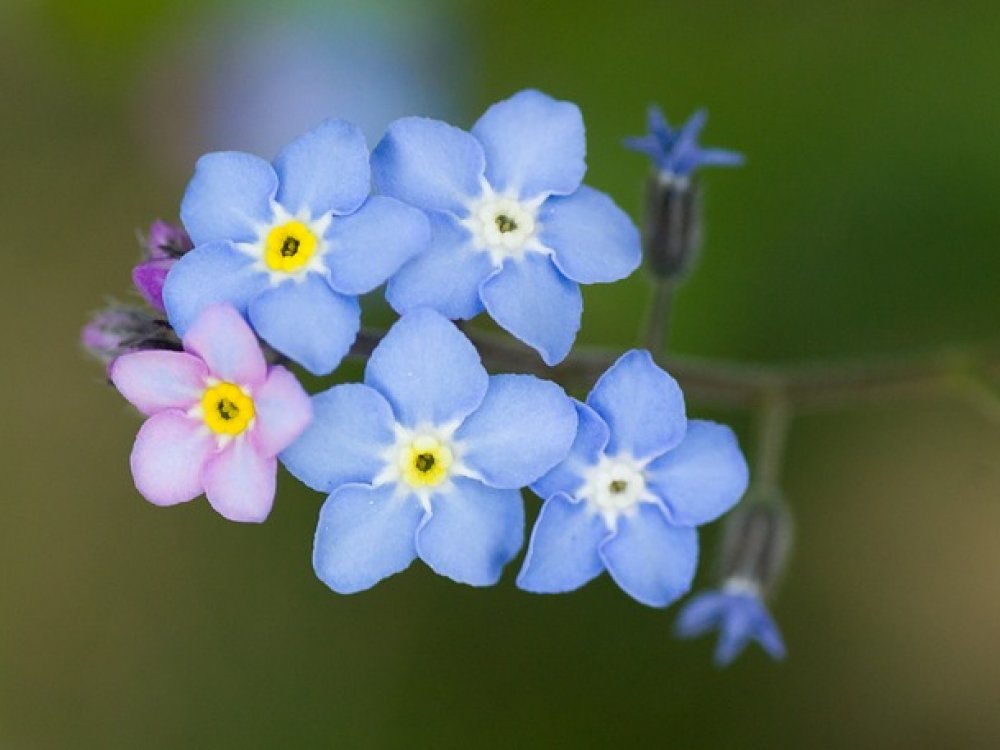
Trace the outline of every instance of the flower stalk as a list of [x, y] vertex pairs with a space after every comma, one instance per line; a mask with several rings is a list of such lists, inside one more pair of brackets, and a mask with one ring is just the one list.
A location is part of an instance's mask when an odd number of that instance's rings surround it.
[[[769, 393], [780, 390], [790, 410], [796, 413], [832, 410], [873, 401], [937, 393], [951, 394], [965, 389], [968, 376], [1000, 376], [1000, 346], [955, 347], [884, 358], [839, 360], [804, 364], [767, 364], [703, 358], [672, 353], [656, 357], [657, 363], [677, 379], [689, 399], [705, 406], [743, 410], [757, 408]], [[533, 374], [543, 374], [568, 388], [590, 385], [619, 355], [613, 349], [579, 345], [572, 354], [554, 368], [546, 367], [528, 348], [495, 335], [468, 330], [488, 369], [506, 368]], [[348, 356], [354, 359], [365, 359], [384, 334], [380, 329], [363, 328]]]

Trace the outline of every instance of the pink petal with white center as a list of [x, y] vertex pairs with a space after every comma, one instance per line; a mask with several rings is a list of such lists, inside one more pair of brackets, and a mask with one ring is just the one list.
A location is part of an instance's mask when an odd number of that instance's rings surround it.
[[202, 470], [214, 450], [214, 438], [199, 420], [195, 420], [178, 410], [168, 409], [153, 416], [144, 423], [137, 436], [130, 459], [132, 472], [136, 487], [145, 498], [156, 505], [169, 506], [191, 500], [203, 493]]
[[204, 362], [189, 353], [151, 350], [125, 354], [114, 360], [110, 367], [110, 377], [119, 392], [132, 404], [144, 414], [151, 415], [166, 409], [177, 409], [186, 410], [198, 402], [202, 395], [208, 370]]
[[261, 523], [266, 519], [272, 507], [275, 493], [277, 465], [275, 457], [266, 458], [259, 455], [250, 441], [242, 437], [235, 440], [211, 458], [205, 466], [202, 476], [208, 501], [219, 514], [232, 521]]
[[257, 339], [249, 326], [235, 309], [227, 305], [212, 305], [204, 310], [193, 323], [183, 338], [184, 348], [202, 358], [208, 366], [211, 375], [219, 379], [247, 386], [259, 385], [266, 379], [267, 367]]
[[276, 366], [271, 368], [265, 384], [253, 392], [256, 420], [250, 438], [259, 455], [269, 457], [275, 456], [287, 447], [306, 429], [312, 418], [312, 402], [293, 374], [283, 367]]

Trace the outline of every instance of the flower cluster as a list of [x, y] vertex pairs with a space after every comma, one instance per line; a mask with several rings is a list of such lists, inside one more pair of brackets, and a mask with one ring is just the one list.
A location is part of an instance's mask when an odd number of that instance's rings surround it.
[[[689, 590], [698, 563], [698, 526], [720, 517], [740, 500], [748, 484], [748, 469], [734, 434], [726, 426], [687, 418], [680, 386], [646, 351], [628, 351], [603, 374], [583, 403], [540, 375], [569, 356], [581, 323], [581, 285], [620, 281], [641, 264], [640, 232], [609, 196], [583, 184], [586, 149], [582, 116], [577, 106], [529, 89], [490, 107], [468, 132], [436, 120], [410, 117], [393, 122], [371, 153], [357, 126], [331, 119], [289, 144], [272, 163], [244, 152], [210, 153], [199, 160], [180, 207], [183, 229], [156, 222], [132, 279], [151, 311], [120, 308], [100, 314], [83, 332], [86, 346], [109, 362], [109, 380], [147, 419], [137, 436], [130, 464], [137, 490], [154, 505], [174, 505], [204, 495], [215, 510], [232, 521], [262, 522], [273, 506], [278, 461], [300, 482], [328, 496], [319, 514], [313, 556], [316, 575], [337, 593], [359, 592], [421, 560], [438, 574], [475, 587], [493, 585], [525, 545], [524, 488], [543, 500], [516, 585], [529, 592], [552, 593], [574, 590], [606, 570], [627, 595], [648, 606], [665, 607]], [[369, 353], [362, 383], [340, 383], [309, 397], [295, 378], [295, 365], [319, 377], [331, 374], [351, 351], [360, 330], [360, 298], [384, 286], [386, 301], [400, 316]], [[542, 360], [532, 374], [489, 374], [473, 338], [456, 324], [484, 312]], [[728, 163], [722, 152], [698, 151], [692, 143], [700, 120], [677, 136], [676, 158], [667, 156], [666, 124], [655, 120], [652, 134], [661, 168], [685, 175], [701, 163]]]

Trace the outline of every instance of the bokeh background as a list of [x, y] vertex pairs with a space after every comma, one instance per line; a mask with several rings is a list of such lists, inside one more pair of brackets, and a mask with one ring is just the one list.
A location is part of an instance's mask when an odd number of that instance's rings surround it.
[[[765, 0], [664, 1], [226, 2], [222, 0], [0, 0], [0, 330], [3, 344], [0, 389], [0, 748], [464, 747], [919, 748], [1000, 747], [1000, 426], [947, 393], [801, 417], [793, 424], [785, 486], [797, 520], [797, 546], [775, 609], [791, 655], [779, 666], [752, 650], [725, 672], [711, 666], [712, 639], [678, 643], [670, 634], [676, 611], [643, 609], [603, 578], [570, 597], [534, 597], [514, 589], [512, 568], [496, 589], [474, 590], [434, 577], [420, 564], [363, 595], [338, 598], [313, 577], [308, 556], [320, 498], [283, 476], [273, 517], [261, 528], [227, 524], [201, 502], [165, 511], [142, 502], [130, 484], [126, 457], [139, 422], [77, 346], [79, 326], [110, 297], [128, 298], [128, 269], [138, 255], [135, 233], [155, 218], [173, 219], [193, 162], [205, 149], [244, 148], [266, 154], [326, 115], [363, 123], [372, 146], [390, 118], [415, 112], [469, 125], [487, 104], [529, 85], [580, 103], [589, 129], [589, 181], [636, 215], [646, 164], [620, 147], [621, 137], [641, 131], [646, 104], [660, 102], [674, 121], [704, 104], [711, 112], [705, 142], [745, 151], [745, 169], [707, 173], [707, 241], [700, 269], [678, 297], [672, 346], [680, 352], [776, 362], [897, 352], [1000, 339], [1000, 113], [997, 2]], [[633, 345], [643, 312], [644, 279], [639, 274], [623, 284], [587, 289], [583, 341]], [[750, 419], [691, 404], [692, 413], [728, 419], [753, 449]], [[717, 528], [704, 531], [701, 586], [709, 585]]]

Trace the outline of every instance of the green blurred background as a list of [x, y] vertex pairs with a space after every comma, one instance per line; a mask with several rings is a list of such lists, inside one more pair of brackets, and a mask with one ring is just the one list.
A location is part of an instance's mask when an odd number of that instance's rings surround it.
[[[580, 103], [588, 126], [590, 181], [635, 214], [646, 164], [618, 144], [642, 128], [646, 104], [658, 100], [674, 122], [702, 104], [712, 111], [705, 142], [746, 152], [745, 169], [707, 173], [707, 243], [698, 274], [679, 294], [673, 345], [681, 352], [774, 361], [909, 351], [952, 342], [997, 341], [1000, 312], [1000, 106], [1000, 6], [995, 2], [650, 0], [269, 4], [155, 0], [0, 0], [0, 218], [2, 222], [2, 512], [0, 516], [0, 748], [373, 747], [979, 748], [1000, 746], [1000, 428], [952, 397], [913, 399], [797, 419], [790, 442], [786, 488], [797, 518], [797, 547], [775, 608], [791, 657], [778, 666], [753, 649], [724, 673], [711, 666], [711, 639], [680, 643], [670, 635], [675, 612], [643, 609], [603, 578], [570, 597], [534, 597], [513, 588], [514, 564], [496, 589], [476, 591], [435, 577], [419, 565], [362, 595], [338, 598], [313, 577], [308, 556], [320, 498], [283, 476], [273, 517], [260, 528], [225, 523], [202, 502], [166, 511], [144, 503], [130, 484], [126, 457], [139, 422], [78, 348], [78, 328], [110, 295], [126, 296], [137, 230], [156, 217], [172, 219], [193, 161], [206, 148], [274, 148], [325, 112], [365, 122], [372, 144], [385, 120], [408, 111], [449, 117], [467, 127], [487, 104], [528, 85]], [[626, 283], [587, 289], [583, 341], [632, 346], [643, 311], [644, 280], [638, 275]], [[729, 419], [752, 449], [749, 418], [692, 406], [692, 413]], [[707, 529], [699, 585], [709, 585], [717, 529]]]

